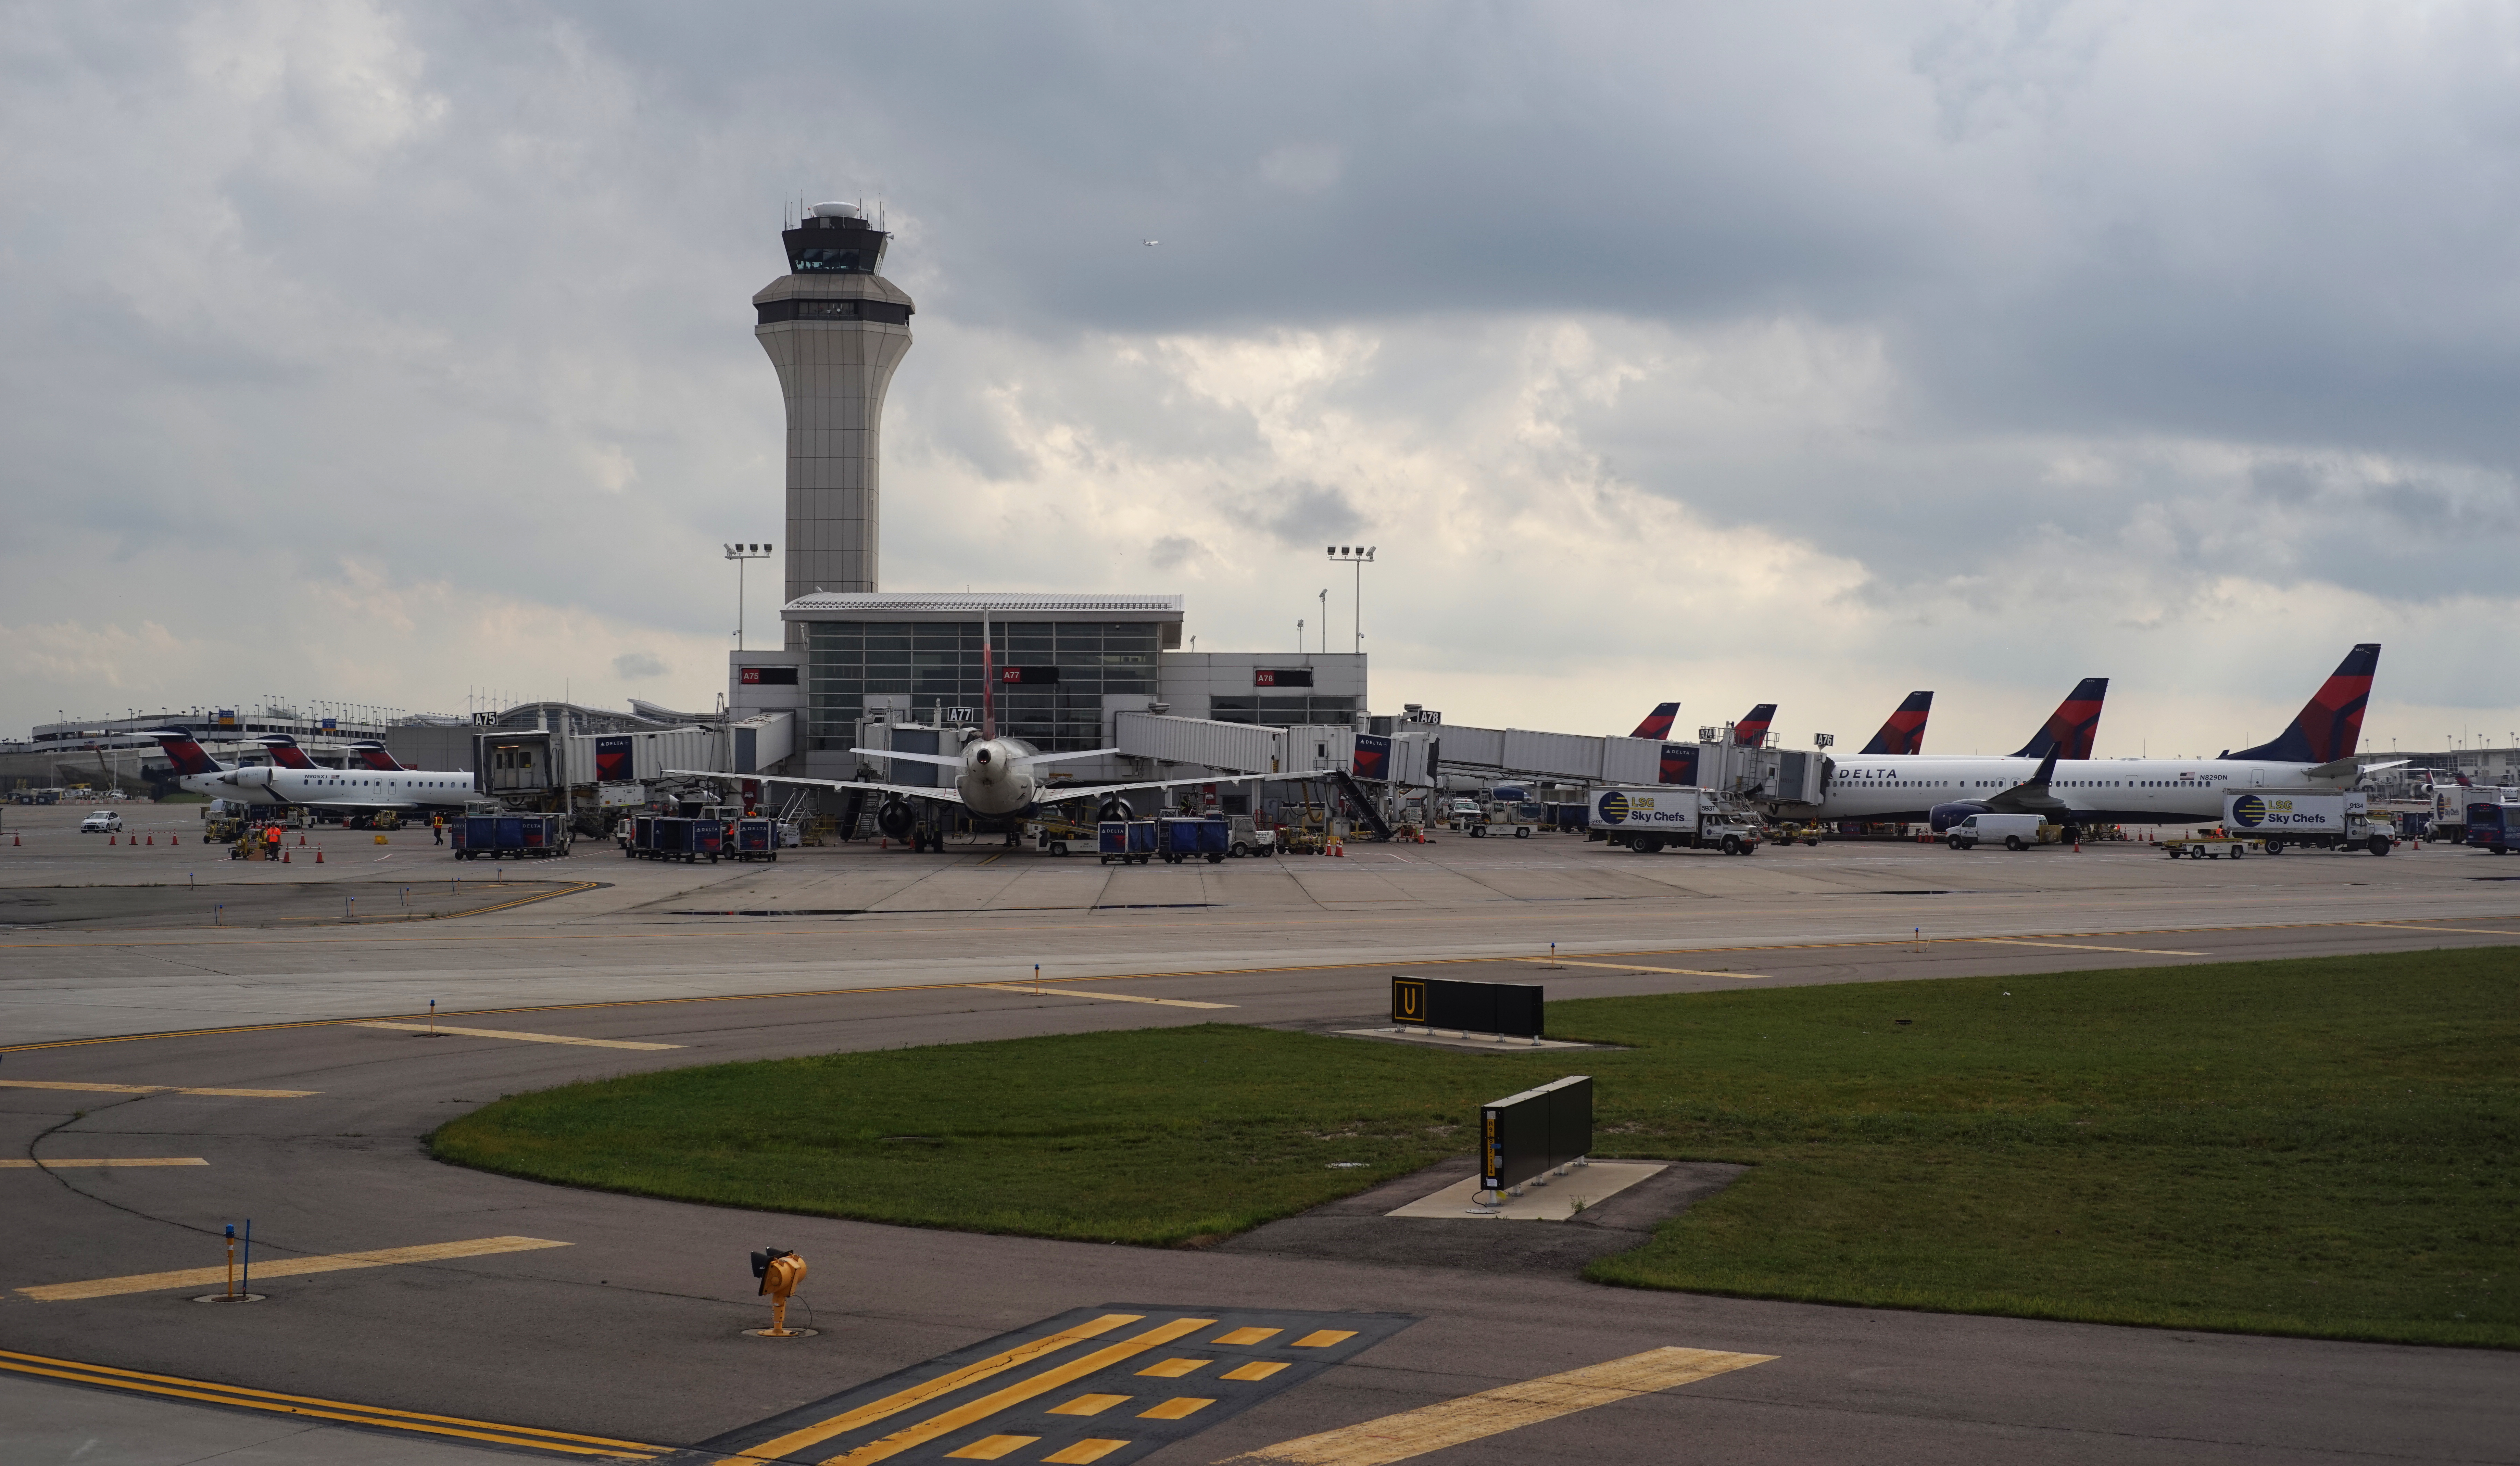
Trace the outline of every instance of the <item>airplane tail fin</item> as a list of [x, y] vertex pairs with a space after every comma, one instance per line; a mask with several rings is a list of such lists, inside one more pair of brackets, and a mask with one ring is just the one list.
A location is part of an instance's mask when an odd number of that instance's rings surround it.
[[2283, 733], [2270, 742], [2248, 749], [2225, 753], [2224, 758], [2318, 764], [2351, 756], [2360, 744], [2360, 730], [2381, 648], [2379, 644], [2357, 644]]
[[365, 740], [347, 745], [359, 757], [366, 768], [378, 772], [402, 772], [405, 766], [400, 765], [391, 755], [382, 741]]
[[293, 770], [311, 770], [319, 767], [299, 746], [293, 736], [283, 733], [261, 735], [255, 740], [268, 751], [274, 766]]
[[1737, 746], [1757, 747], [1765, 737], [1772, 724], [1777, 708], [1777, 704], [1763, 703], [1755, 706], [1734, 726], [1734, 741]]
[[2096, 731], [2109, 682], [2107, 678], [2083, 678], [2034, 737], [2013, 757], [2043, 757], [2052, 751], [2069, 760], [2091, 759], [2095, 742]]
[[1934, 693], [1929, 690], [1912, 690], [1860, 753], [1864, 755], [1907, 755], [1919, 754]]
[[1658, 703], [1630, 735], [1631, 737], [1659, 740], [1668, 737], [1681, 704], [1677, 701]]
[[149, 734], [159, 742], [178, 776], [188, 777], [224, 772], [224, 767], [204, 750], [188, 729], [175, 727], [151, 731]]

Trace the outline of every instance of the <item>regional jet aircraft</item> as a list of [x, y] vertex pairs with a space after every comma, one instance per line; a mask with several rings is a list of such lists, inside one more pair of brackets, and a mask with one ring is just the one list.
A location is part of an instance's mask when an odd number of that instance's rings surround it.
[[[476, 796], [472, 774], [460, 771], [325, 769], [305, 759], [305, 768], [285, 765], [233, 767], [220, 764], [203, 749], [188, 729], [173, 728], [152, 731], [177, 771], [179, 786], [188, 791], [257, 806], [301, 806], [357, 817], [439, 809], [460, 810]], [[304, 758], [292, 741], [290, 750]]]
[[[2321, 782], [2349, 787], [2361, 775], [2355, 752], [2380, 647], [2365, 643], [2355, 647], [2283, 733], [2263, 745], [2203, 759], [2095, 759], [2066, 756], [2079, 737], [2076, 697], [2070, 697], [2050, 726], [2053, 736], [2043, 756], [2021, 753], [2007, 758], [1856, 755], [1832, 769], [1822, 808], [1825, 818], [1881, 821], [1927, 821], [1937, 833], [1976, 813], [2037, 813], [2074, 830], [2086, 822], [2202, 823], [2221, 820], [2226, 789]], [[2098, 698], [2088, 699], [2095, 722]], [[2097, 679], [2076, 689], [2077, 698]]]

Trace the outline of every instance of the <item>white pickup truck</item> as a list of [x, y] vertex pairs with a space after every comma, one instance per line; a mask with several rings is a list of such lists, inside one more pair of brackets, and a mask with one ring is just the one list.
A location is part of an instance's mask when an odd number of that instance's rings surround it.
[[1610, 844], [1649, 855], [1668, 846], [1718, 850], [1727, 855], [1751, 855], [1765, 840], [1765, 827], [1756, 814], [1736, 806], [1714, 791], [1696, 786], [1662, 785], [1594, 790], [1589, 803], [1589, 829]]

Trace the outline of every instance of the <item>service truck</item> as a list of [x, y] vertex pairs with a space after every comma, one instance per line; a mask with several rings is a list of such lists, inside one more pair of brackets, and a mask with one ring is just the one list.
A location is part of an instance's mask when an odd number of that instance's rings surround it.
[[1719, 850], [1728, 855], [1751, 855], [1766, 838], [1759, 817], [1713, 790], [1687, 784], [1598, 789], [1592, 793], [1587, 810], [1591, 830], [1610, 844], [1649, 855], [1668, 846]]
[[2367, 791], [2314, 787], [2233, 790], [2226, 792], [2224, 827], [2235, 837], [2263, 841], [2266, 855], [2279, 855], [2288, 846], [2364, 851], [2384, 857], [2395, 847], [2395, 837], [2386, 822], [2371, 819]]

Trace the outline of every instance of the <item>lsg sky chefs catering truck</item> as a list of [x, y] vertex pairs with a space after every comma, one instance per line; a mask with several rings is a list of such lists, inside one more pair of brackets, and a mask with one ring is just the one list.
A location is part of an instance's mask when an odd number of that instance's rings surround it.
[[2253, 789], [2228, 792], [2225, 803], [2225, 827], [2236, 836], [2263, 841], [2267, 855], [2279, 854], [2288, 845], [2345, 850], [2363, 849], [2374, 855], [2387, 855], [2396, 843], [2389, 824], [2369, 818], [2367, 792], [2307, 787]]
[[1669, 846], [1722, 850], [1727, 855], [1751, 855], [1764, 840], [1764, 826], [1755, 814], [1739, 809], [1711, 790], [1692, 786], [1666, 785], [1650, 787], [1611, 788], [1593, 791], [1590, 802], [1590, 828], [1611, 844], [1650, 854]]

